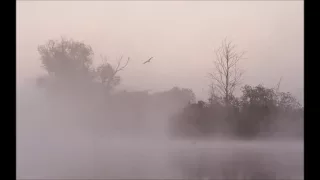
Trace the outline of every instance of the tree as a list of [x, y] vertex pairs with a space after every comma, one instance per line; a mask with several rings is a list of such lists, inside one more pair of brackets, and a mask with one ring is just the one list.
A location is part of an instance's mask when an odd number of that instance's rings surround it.
[[290, 92], [278, 92], [277, 95], [277, 105], [285, 111], [292, 111], [297, 110], [302, 108], [301, 104], [298, 101]]
[[303, 127], [301, 125], [303, 122], [303, 109], [300, 104], [296, 99], [296, 98], [289, 93], [279, 92], [279, 88], [267, 88], [261, 85], [253, 87], [247, 85], [242, 88], [243, 95], [241, 97], [241, 111], [242, 117], [240, 118], [239, 129], [242, 133], [259, 133], [263, 132], [265, 133], [279, 133], [286, 134], [299, 133]]
[[102, 58], [104, 59], [104, 63], [97, 67], [96, 72], [98, 79], [102, 84], [106, 86], [107, 90], [109, 90], [113, 87], [119, 84], [121, 80], [120, 76], [116, 76], [119, 71], [125, 70], [124, 69], [128, 64], [130, 59], [128, 56], [128, 58], [124, 65], [121, 65], [122, 63], [123, 56], [121, 56], [117, 63], [117, 65], [114, 69], [110, 63], [108, 63], [106, 58]]
[[[123, 56], [119, 59], [116, 66], [112, 66], [104, 57], [104, 62], [96, 68], [92, 67], [94, 53], [91, 46], [87, 45], [82, 42], [69, 39], [62, 38], [59, 40], [50, 40], [42, 45], [38, 46], [38, 51], [40, 55], [40, 59], [43, 67], [47, 72], [49, 76], [42, 76], [37, 79], [37, 84], [40, 86], [47, 86], [51, 84], [55, 86], [57, 85], [56, 82], [60, 83], [65, 82], [64, 85], [69, 85], [63, 87], [71, 87], [78, 82], [85, 83], [93, 83], [96, 79], [101, 83], [109, 90], [120, 83], [121, 78], [117, 75], [119, 71], [122, 71], [128, 64], [130, 59], [129, 57], [123, 66], [122, 62]], [[54, 82], [56, 83], [50, 83], [50, 81]]]
[[261, 85], [253, 87], [246, 84], [242, 89], [241, 104], [241, 116], [239, 120], [238, 127], [238, 131], [240, 135], [247, 136], [256, 136], [257, 134], [262, 132], [265, 133], [269, 131], [271, 126], [276, 119], [277, 111], [276, 103], [276, 99], [277, 99], [275, 90], [271, 88], [267, 88]]
[[61, 40], [49, 40], [46, 44], [38, 46], [38, 51], [40, 55], [40, 59], [45, 70], [48, 72], [49, 76], [60, 77], [66, 79], [72, 78], [80, 76], [85, 76], [89, 77], [91, 71], [92, 59], [94, 54], [91, 46], [87, 45], [82, 42], [76, 41], [69, 39], [61, 38]]
[[226, 104], [229, 104], [230, 100], [230, 99], [233, 95], [236, 88], [241, 84], [241, 80], [243, 73], [243, 71], [237, 66], [239, 61], [242, 59], [245, 52], [237, 52], [235, 49], [236, 46], [232, 44], [232, 42], [225, 39], [222, 43], [220, 47], [215, 51], [216, 57], [214, 61], [215, 69], [213, 73], [209, 73], [210, 78], [211, 78], [214, 89], [223, 97]]
[[250, 85], [245, 85], [242, 89], [242, 97], [241, 95], [242, 106], [251, 105], [267, 106], [273, 104], [271, 105], [275, 105], [276, 101], [276, 93], [274, 90], [274, 89], [263, 87], [265, 86], [259, 85], [254, 87], [248, 86]]

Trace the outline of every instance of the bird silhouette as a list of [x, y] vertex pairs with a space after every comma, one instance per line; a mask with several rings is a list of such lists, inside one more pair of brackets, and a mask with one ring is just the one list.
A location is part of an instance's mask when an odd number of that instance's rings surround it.
[[147, 63], [150, 62], [153, 57], [150, 58], [146, 61], [142, 64], [145, 64]]

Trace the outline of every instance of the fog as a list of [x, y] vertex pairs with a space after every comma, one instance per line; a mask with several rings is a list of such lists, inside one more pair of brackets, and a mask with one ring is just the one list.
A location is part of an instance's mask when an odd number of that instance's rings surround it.
[[[303, 2], [273, 2], [263, 4], [259, 2], [198, 2], [120, 2], [89, 2], [47, 2], [19, 2], [17, 8], [17, 86], [16, 101], [17, 179], [221, 179], [230, 180], [303, 179], [304, 171], [304, 135], [303, 78], [303, 39], [302, 12]], [[213, 52], [226, 37], [230, 37], [237, 47], [249, 51], [238, 66], [246, 70], [241, 85], [229, 80], [229, 73], [224, 81], [235, 88], [226, 86], [219, 95], [216, 90], [225, 82], [213, 84], [214, 79], [206, 76], [209, 72], [214, 72], [217, 65], [210, 61], [218, 59]], [[97, 60], [100, 56], [107, 55], [107, 60]], [[144, 63], [152, 56], [152, 61]], [[226, 8], [231, 12], [226, 15]], [[60, 35], [68, 37], [59, 39]], [[214, 88], [207, 88], [209, 84]]]
[[[65, 100], [61, 101], [45, 95], [44, 91], [35, 87], [31, 87], [18, 90], [17, 95], [17, 177], [31, 179], [136, 179], [178, 179], [185, 178], [200, 179], [205, 178], [210, 179], [299, 179], [303, 179], [303, 141], [293, 139], [278, 139], [272, 138], [260, 140], [233, 140], [229, 138], [197, 139], [182, 139], [170, 138], [167, 132], [167, 116], [173, 113], [165, 109], [161, 110], [162, 116], [153, 112], [153, 118], [164, 123], [156, 123], [145, 126], [136, 127], [138, 131], [131, 131], [125, 128], [125, 123], [118, 123], [123, 128], [114, 126], [110, 127], [111, 123], [98, 124], [87, 111], [80, 111], [81, 104], [70, 104]], [[130, 117], [126, 117], [122, 122], [130, 122]]]

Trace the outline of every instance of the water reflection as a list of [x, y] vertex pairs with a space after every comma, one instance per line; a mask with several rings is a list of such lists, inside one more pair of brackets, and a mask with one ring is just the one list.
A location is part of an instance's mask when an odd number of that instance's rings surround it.
[[188, 179], [198, 179], [241, 180], [265, 180], [288, 179], [295, 179], [299, 180], [303, 179], [303, 152], [301, 147], [298, 149], [291, 149], [284, 146], [280, 147], [275, 147], [273, 148], [254, 148], [250, 147], [246, 148], [232, 147], [222, 149], [206, 148], [196, 148], [191, 151], [186, 150], [179, 153], [181, 154], [175, 154], [174, 163], [177, 169], [179, 169], [183, 178]]
[[46, 143], [41, 146], [20, 146], [18, 153], [18, 177], [22, 178], [37, 179], [145, 179], [194, 179], [235, 180], [271, 180], [276, 179], [287, 180], [292, 179], [301, 180], [303, 176], [303, 146], [302, 142], [296, 142], [292, 143], [284, 142], [275, 143], [257, 142], [248, 143], [230, 142], [214, 143], [216, 142], [200, 143], [185, 142], [179, 141], [174, 142], [164, 141], [139, 141], [136, 139], [120, 139], [108, 140], [104, 139], [94, 143], [88, 140], [85, 144], [85, 137], [78, 141], [69, 141], [66, 137], [60, 141], [54, 141], [46, 138]]

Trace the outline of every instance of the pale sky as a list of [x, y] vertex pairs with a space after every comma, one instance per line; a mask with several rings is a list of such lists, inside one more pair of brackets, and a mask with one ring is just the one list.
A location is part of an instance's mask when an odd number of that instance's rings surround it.
[[[303, 33], [303, 1], [176, 1], [172, 2], [168, 1], [76, 1], [17, 1], [17, 81], [18, 85], [29, 83], [31, 79], [43, 73], [36, 47], [50, 39], [57, 39], [62, 36], [83, 41], [94, 49], [96, 63], [100, 62], [100, 54], [109, 57], [109, 61], [115, 63], [117, 58], [122, 55], [130, 56], [132, 60], [125, 71], [120, 74], [123, 79], [121, 87], [133, 90], [151, 90], [158, 91], [167, 89], [176, 86], [193, 89], [199, 99], [206, 100], [208, 95], [208, 86], [210, 82], [206, 75], [215, 67], [212, 62], [215, 57], [213, 49], [218, 47], [226, 36], [238, 45], [238, 49], [247, 51], [246, 58], [241, 65], [245, 71], [244, 84], [257, 85], [261, 83], [269, 87], [274, 87], [282, 76], [281, 90], [292, 92], [299, 100], [303, 100], [303, 52], [304, 42]], [[141, 63], [153, 55], [153, 62], [144, 65]]]

